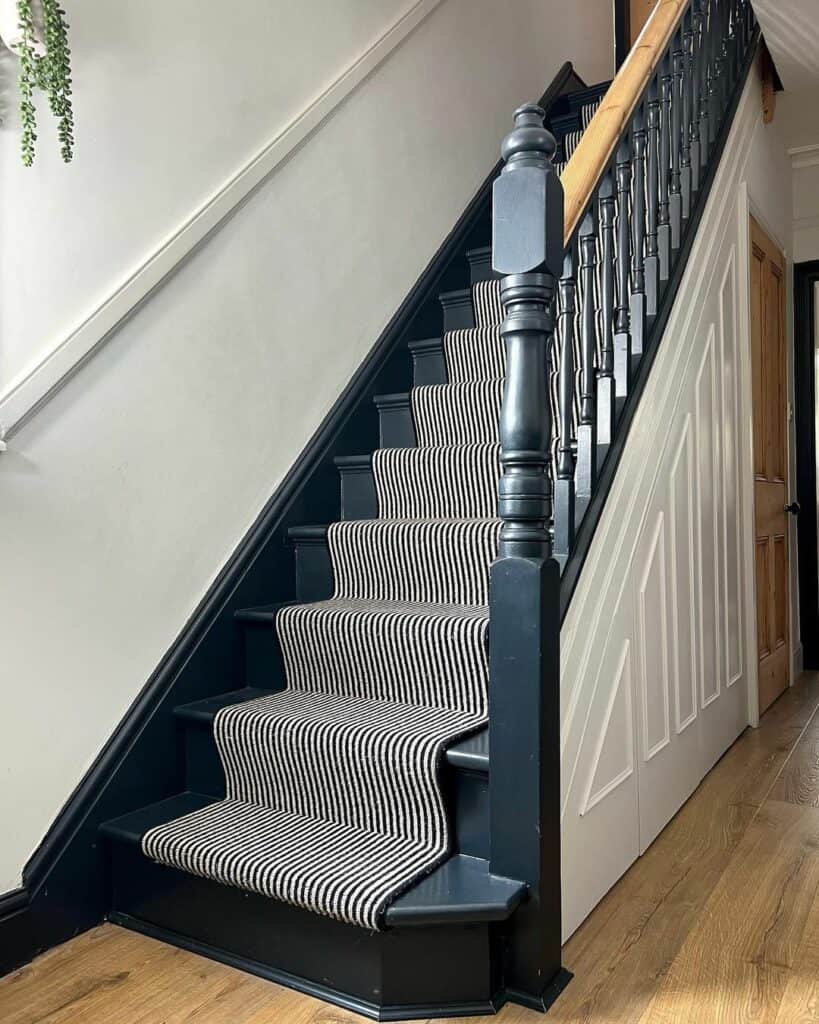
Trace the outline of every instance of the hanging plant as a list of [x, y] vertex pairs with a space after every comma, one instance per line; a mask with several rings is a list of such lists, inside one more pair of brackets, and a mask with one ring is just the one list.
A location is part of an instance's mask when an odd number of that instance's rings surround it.
[[74, 138], [73, 133], [74, 124], [71, 100], [71, 72], [65, 12], [59, 5], [57, 0], [41, 0], [45, 50], [43, 56], [36, 52], [37, 40], [31, 0], [17, 0], [18, 25], [19, 35], [13, 45], [20, 59], [19, 87], [20, 91], [21, 153], [24, 166], [31, 166], [34, 160], [37, 136], [36, 113], [34, 102], [34, 89], [38, 88], [47, 93], [51, 110], [58, 122], [58, 132], [63, 160], [68, 163], [73, 157]]

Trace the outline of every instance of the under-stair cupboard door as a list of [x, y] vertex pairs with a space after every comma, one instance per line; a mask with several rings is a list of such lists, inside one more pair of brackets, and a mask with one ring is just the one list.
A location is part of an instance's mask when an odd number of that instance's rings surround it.
[[753, 392], [753, 439], [754, 457], [756, 602], [758, 651], [759, 711], [764, 712], [789, 685], [790, 662], [789, 647], [789, 564], [787, 511], [788, 497], [787, 409], [785, 329], [785, 263], [783, 255], [755, 220], [751, 217], [751, 257], [750, 280]]

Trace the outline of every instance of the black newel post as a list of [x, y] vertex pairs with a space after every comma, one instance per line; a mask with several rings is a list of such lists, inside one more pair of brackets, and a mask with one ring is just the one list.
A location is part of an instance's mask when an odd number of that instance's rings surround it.
[[512, 998], [538, 1008], [547, 1007], [564, 982], [561, 963], [559, 684], [559, 570], [552, 554], [550, 528], [552, 497], [548, 470], [552, 426], [547, 390], [547, 367], [552, 341], [555, 280], [563, 272], [563, 190], [551, 164], [556, 141], [543, 126], [543, 110], [530, 104], [515, 112], [515, 128], [503, 141], [502, 152], [506, 165], [493, 190], [493, 268], [504, 276], [500, 290], [506, 316], [501, 329], [507, 352], [506, 382], [500, 424], [502, 476], [499, 486], [499, 516], [503, 520], [499, 552], [490, 574], [490, 864], [492, 873], [527, 881], [530, 897], [511, 919], [501, 938], [504, 950], [504, 988]]

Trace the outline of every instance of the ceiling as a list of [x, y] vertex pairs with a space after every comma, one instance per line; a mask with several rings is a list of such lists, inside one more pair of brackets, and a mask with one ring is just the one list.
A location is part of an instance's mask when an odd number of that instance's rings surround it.
[[785, 90], [792, 91], [801, 91], [819, 88], [819, 0], [751, 0], [764, 36]]

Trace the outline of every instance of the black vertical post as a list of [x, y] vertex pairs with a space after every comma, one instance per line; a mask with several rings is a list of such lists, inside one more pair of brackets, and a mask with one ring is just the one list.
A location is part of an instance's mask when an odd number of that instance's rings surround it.
[[529, 104], [515, 111], [515, 129], [503, 140], [502, 151], [506, 164], [493, 189], [493, 268], [502, 275], [501, 294], [505, 315], [501, 330], [507, 353], [506, 381], [500, 420], [501, 466], [498, 509], [502, 523], [498, 557], [490, 570], [490, 868], [493, 873], [526, 881], [530, 897], [502, 931], [504, 986], [508, 996], [533, 1007], [546, 1009], [564, 983], [561, 955], [559, 671], [559, 568], [552, 555], [550, 529], [552, 499], [548, 468], [551, 444], [551, 418], [547, 396], [547, 365], [551, 345], [555, 280], [563, 270], [563, 191], [552, 165], [556, 141], [543, 126], [544, 110]]
[[647, 232], [645, 269], [647, 313], [652, 316], [657, 315], [659, 299], [659, 146], [660, 124], [659, 89], [656, 74], [651, 80], [648, 93], [648, 115], [647, 154], [648, 160], [646, 192], [647, 196]]
[[580, 412], [577, 433], [576, 488], [576, 517], [578, 522], [582, 519], [594, 493], [598, 468], [596, 399], [597, 395], [596, 374], [597, 334], [597, 322], [595, 298], [595, 285], [597, 265], [597, 222], [595, 205], [593, 201], [581, 221], [578, 236], [580, 255], [580, 280], [581, 286], [580, 335], [581, 366], [580, 379]]
[[701, 177], [705, 174], [711, 147], [710, 108], [710, 31], [709, 20], [710, 0], [700, 0], [701, 6], [701, 35], [698, 88], [700, 109], [699, 113], [700, 127], [700, 155]]
[[682, 114], [684, 59], [681, 35], [679, 31], [675, 37], [674, 47], [671, 58], [672, 73], [671, 94], [670, 145], [671, 169], [669, 191], [669, 219], [671, 227], [671, 246], [674, 251], [679, 249], [681, 242], [682, 214], [682, 171], [681, 167], [682, 149]]
[[576, 313], [575, 246], [570, 246], [565, 253], [562, 273], [558, 287], [558, 321], [559, 365], [556, 406], [558, 410], [554, 508], [554, 552], [558, 562], [564, 564], [572, 550], [575, 534], [575, 508], [573, 410], [575, 374], [574, 359], [574, 340]]
[[692, 91], [691, 87], [693, 64], [693, 37], [692, 16], [690, 8], [685, 14], [684, 21], [682, 56], [682, 107], [681, 174], [682, 217], [685, 222], [689, 219], [691, 212], [692, 184], [691, 146], [692, 124]]
[[647, 313], [645, 259], [646, 227], [646, 133], [644, 107], [640, 105], [637, 109], [633, 122], [633, 175], [632, 242], [631, 301], [630, 316], [632, 356], [642, 356], [645, 346]]
[[630, 205], [632, 172], [630, 138], [625, 133], [618, 147], [615, 158], [617, 226], [616, 237], [616, 293], [614, 346], [615, 350], [615, 365], [620, 378], [625, 377], [627, 389], [631, 378], [631, 357], [633, 350], [632, 344], [630, 314], [631, 310], [630, 283], [631, 257], [631, 214]]
[[598, 384], [598, 443], [609, 447], [613, 440], [616, 417], [616, 399], [622, 385], [624, 395], [628, 385], [628, 378], [621, 381], [616, 374], [614, 343], [614, 237], [615, 215], [614, 184], [610, 169], [603, 177], [598, 192], [600, 233], [600, 323], [601, 332]]
[[695, 193], [699, 191], [701, 170], [700, 143], [700, 80], [701, 42], [702, 17], [700, 4], [702, 0], [692, 0], [692, 37], [690, 57], [691, 122], [690, 139], [691, 190]]
[[672, 78], [670, 54], [667, 53], [662, 62], [661, 80], [659, 166], [659, 202], [658, 225], [659, 269], [661, 281], [666, 282], [670, 276], [672, 240], [672, 231], [670, 215], [671, 110], [672, 102]]

